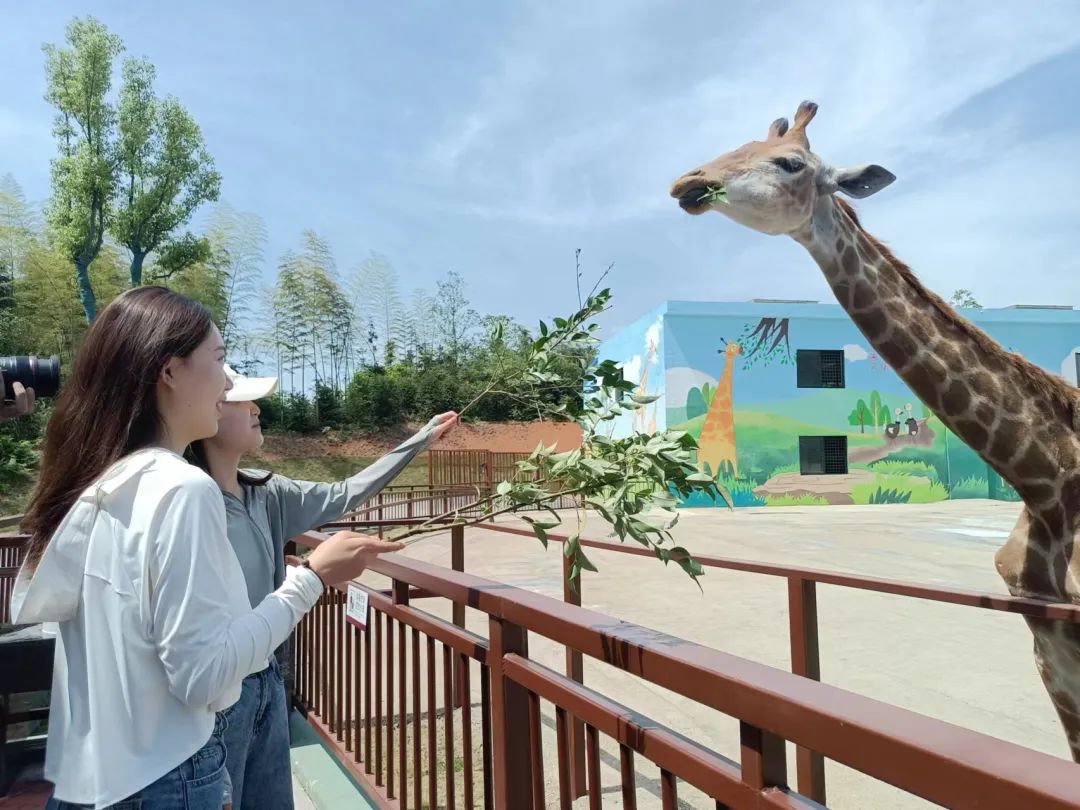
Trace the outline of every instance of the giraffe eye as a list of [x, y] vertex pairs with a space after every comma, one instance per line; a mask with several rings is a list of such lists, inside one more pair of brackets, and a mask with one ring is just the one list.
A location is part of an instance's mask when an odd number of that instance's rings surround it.
[[794, 174], [799, 172], [805, 167], [805, 163], [801, 159], [794, 157], [777, 157], [772, 160], [772, 163], [780, 168], [784, 171], [790, 174]]

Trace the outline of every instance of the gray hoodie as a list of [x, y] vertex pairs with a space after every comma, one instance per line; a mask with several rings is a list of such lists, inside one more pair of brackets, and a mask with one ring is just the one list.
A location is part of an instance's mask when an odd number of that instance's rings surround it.
[[[277, 589], [285, 579], [284, 545], [293, 537], [332, 521], [357, 508], [384, 488], [426, 447], [431, 437], [430, 423], [409, 439], [367, 467], [346, 480], [333, 483], [297, 481], [276, 474], [263, 486], [242, 486], [244, 500], [223, 491], [226, 515], [228, 537], [243, 570], [251, 606], [257, 606], [270, 593]], [[249, 475], [260, 477], [266, 474], [257, 470], [245, 470]]]

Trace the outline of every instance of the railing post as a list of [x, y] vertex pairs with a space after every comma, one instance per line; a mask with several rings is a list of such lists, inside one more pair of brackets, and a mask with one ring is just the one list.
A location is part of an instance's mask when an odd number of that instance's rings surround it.
[[[788, 584], [791, 661], [791, 672], [820, 682], [820, 661], [816, 593], [816, 582], [798, 577], [788, 577]], [[799, 792], [822, 805], [826, 804], [824, 757], [820, 753], [796, 745], [797, 779]]]
[[544, 767], [542, 762], [532, 763], [529, 745], [525, 743], [524, 730], [529, 728], [529, 692], [503, 675], [503, 657], [508, 654], [528, 655], [527, 633], [522, 627], [492, 617], [489, 622], [489, 662], [491, 677], [492, 740], [494, 783], [494, 810], [544, 810], [532, 806], [532, 767]]
[[[451, 568], [462, 573], [465, 569], [464, 526], [455, 525], [451, 527]], [[464, 694], [463, 682], [464, 680], [459, 672], [455, 671], [454, 677], [455, 683], [454, 694], [455, 708], [459, 708], [471, 697]], [[455, 602], [452, 606], [452, 623], [460, 628], [465, 629], [465, 605]]]
[[[586, 794], [586, 756], [584, 724], [578, 717], [571, 715], [569, 746], [570, 780], [573, 798], [580, 798]], [[578, 576], [576, 592], [570, 585], [569, 577], [572, 561], [562, 553], [563, 597], [565, 603], [580, 606], [582, 579]], [[583, 684], [583, 654], [567, 645], [565, 652], [567, 677], [579, 684]]]
[[740, 728], [742, 781], [754, 790], [760, 792], [773, 787], [787, 787], [786, 749], [784, 739], [745, 722], [740, 722]]

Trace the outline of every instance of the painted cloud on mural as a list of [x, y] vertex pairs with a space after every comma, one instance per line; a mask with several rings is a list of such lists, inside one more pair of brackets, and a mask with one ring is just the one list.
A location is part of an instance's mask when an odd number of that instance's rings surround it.
[[843, 348], [845, 359], [850, 362], [855, 362], [868, 359], [869, 355], [867, 351], [861, 346], [857, 344], [845, 344]]

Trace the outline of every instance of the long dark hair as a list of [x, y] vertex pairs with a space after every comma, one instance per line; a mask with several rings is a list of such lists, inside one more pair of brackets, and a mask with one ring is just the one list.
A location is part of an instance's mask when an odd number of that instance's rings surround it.
[[67, 381], [56, 400], [46, 431], [42, 456], [42, 472], [22, 522], [22, 529], [31, 535], [27, 561], [33, 566], [46, 548], [53, 533], [80, 494], [110, 466], [125, 455], [151, 444], [159, 436], [161, 425], [156, 399], [156, 384], [163, 366], [172, 357], [187, 357], [205, 340], [213, 325], [211, 314], [203, 305], [161, 286], [142, 286], [123, 293], [99, 313], [87, 331]]
[[[209, 475], [212, 475], [206, 451], [205, 440], [197, 440], [190, 445], [185, 452], [184, 457], [188, 462], [197, 466]], [[248, 486], [264, 486], [272, 479], [273, 473], [269, 472], [262, 476], [254, 476], [246, 473], [242, 470], [238, 470], [237, 475], [240, 484]]]

